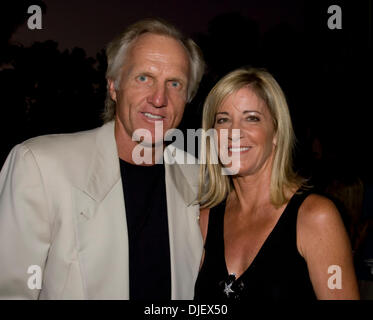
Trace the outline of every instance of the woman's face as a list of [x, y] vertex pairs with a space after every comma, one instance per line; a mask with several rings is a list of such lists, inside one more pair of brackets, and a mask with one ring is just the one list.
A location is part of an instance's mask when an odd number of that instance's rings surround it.
[[252, 175], [262, 170], [270, 169], [276, 141], [273, 122], [268, 108], [263, 100], [257, 96], [251, 88], [247, 86], [226, 97], [226, 98], [217, 110], [214, 127], [217, 131], [218, 137], [218, 149], [220, 159], [227, 169], [233, 173], [241, 176]]

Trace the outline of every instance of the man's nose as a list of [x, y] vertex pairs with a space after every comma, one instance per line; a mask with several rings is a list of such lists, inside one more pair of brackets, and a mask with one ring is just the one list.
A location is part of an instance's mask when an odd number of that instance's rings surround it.
[[148, 102], [157, 108], [165, 107], [166, 106], [168, 101], [166, 89], [166, 86], [165, 86], [161, 84], [158, 84], [153, 87], [153, 90], [148, 97]]

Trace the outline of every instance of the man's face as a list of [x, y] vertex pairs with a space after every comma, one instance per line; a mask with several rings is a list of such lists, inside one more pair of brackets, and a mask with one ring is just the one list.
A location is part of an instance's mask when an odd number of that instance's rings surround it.
[[163, 138], [165, 132], [169, 129], [177, 127], [182, 118], [186, 102], [190, 67], [187, 53], [182, 45], [175, 39], [165, 36], [148, 33], [140, 36], [129, 49], [126, 60], [121, 71], [121, 80], [118, 89], [115, 89], [113, 81], [109, 80], [109, 85], [111, 97], [116, 103], [116, 120], [123, 128], [122, 132], [131, 138], [136, 129], [144, 129], [149, 130], [152, 136], [152, 141], [145, 141], [153, 144], [157, 142], [155, 135], [155, 122], [163, 122], [163, 134], [158, 139]]

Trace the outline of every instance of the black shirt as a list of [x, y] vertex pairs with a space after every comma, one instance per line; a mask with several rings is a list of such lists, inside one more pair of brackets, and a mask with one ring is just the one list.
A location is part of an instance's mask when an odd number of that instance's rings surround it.
[[127, 223], [129, 247], [129, 280], [130, 300], [171, 300], [171, 278], [170, 255], [167, 212], [167, 207], [165, 177], [165, 171], [164, 164], [158, 164], [151, 166], [139, 166], [128, 163], [120, 159], [120, 166], [124, 195]]

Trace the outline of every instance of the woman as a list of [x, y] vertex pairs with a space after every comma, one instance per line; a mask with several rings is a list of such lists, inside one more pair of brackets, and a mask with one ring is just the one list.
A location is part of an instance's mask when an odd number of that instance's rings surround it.
[[[216, 129], [217, 139], [212, 139], [217, 146], [216, 150], [207, 143], [203, 146], [207, 159], [213, 158], [213, 152], [219, 152], [219, 163], [215, 164], [209, 161], [201, 167], [200, 203], [201, 207], [200, 224], [205, 244], [205, 250], [195, 288], [195, 299], [230, 300], [264, 299], [269, 300], [294, 299], [360, 299], [352, 259], [350, 243], [341, 218], [334, 204], [325, 197], [313, 193], [306, 187], [305, 180], [295, 174], [292, 168], [292, 154], [294, 136], [287, 104], [283, 92], [273, 77], [265, 71], [251, 68], [237, 70], [227, 75], [217, 83], [208, 96], [204, 106], [203, 119], [203, 130]], [[224, 131], [228, 133], [228, 139], [219, 138]], [[230, 171], [232, 175], [222, 175], [222, 169]], [[232, 163], [226, 162], [229, 156]]]

